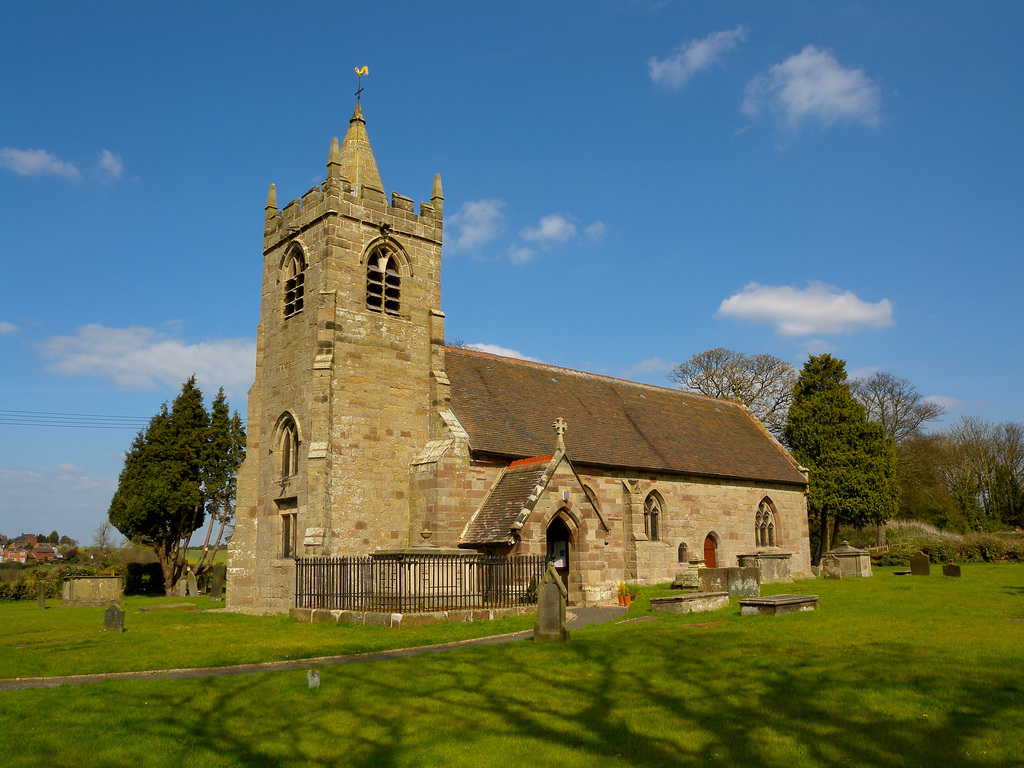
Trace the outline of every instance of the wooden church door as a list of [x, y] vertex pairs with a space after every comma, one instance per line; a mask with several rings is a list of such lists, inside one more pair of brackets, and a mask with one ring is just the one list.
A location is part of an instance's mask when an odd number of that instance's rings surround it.
[[717, 568], [717, 563], [716, 551], [717, 549], [715, 539], [710, 535], [705, 538], [704, 545], [704, 555], [705, 567], [712, 568]]

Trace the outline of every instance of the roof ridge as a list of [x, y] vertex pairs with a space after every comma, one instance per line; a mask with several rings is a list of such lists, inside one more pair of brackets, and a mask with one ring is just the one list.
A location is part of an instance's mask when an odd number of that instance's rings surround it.
[[536, 368], [549, 369], [587, 377], [621, 383], [652, 390], [686, 395], [741, 408], [745, 408], [741, 403], [723, 398], [719, 398], [673, 387], [667, 387], [639, 382], [628, 379], [569, 368], [527, 359], [506, 356], [460, 347], [454, 347], [446, 346], [446, 354], [453, 353], [470, 355], [483, 358], [488, 358]]
[[518, 468], [532, 464], [538, 464], [550, 462], [554, 458], [554, 454], [544, 456], [530, 457], [516, 460], [509, 464], [508, 469], [513, 469]]

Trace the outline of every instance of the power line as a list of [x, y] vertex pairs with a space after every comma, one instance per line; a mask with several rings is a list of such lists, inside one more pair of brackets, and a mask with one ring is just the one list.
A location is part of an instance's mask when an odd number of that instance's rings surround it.
[[77, 414], [12, 410], [0, 409], [0, 425], [99, 429], [128, 429], [137, 431], [149, 424], [150, 418], [128, 416], [116, 416], [92, 414]]

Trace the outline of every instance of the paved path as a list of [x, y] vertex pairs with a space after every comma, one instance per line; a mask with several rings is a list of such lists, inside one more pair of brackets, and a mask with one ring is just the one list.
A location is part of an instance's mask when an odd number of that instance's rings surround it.
[[[514, 633], [484, 637], [448, 643], [343, 656], [332, 656], [207, 668], [191, 668], [64, 676], [6, 679], [0, 680], [0, 692], [36, 688], [50, 688], [66, 685], [79, 685], [116, 680], [196, 679], [242, 675], [380, 660], [401, 658], [430, 653], [440, 653], [460, 648], [505, 643], [525, 639], [533, 635], [533, 629]], [[598, 606], [582, 608], [570, 608], [569, 612], [576, 616], [568, 622], [572, 631], [591, 624], [606, 622], [624, 616], [627, 609], [616, 606]]]

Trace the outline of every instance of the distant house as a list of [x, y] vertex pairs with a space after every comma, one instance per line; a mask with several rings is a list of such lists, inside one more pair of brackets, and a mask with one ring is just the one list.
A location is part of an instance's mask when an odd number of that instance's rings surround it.
[[61, 556], [57, 548], [49, 544], [37, 544], [35, 548], [29, 552], [29, 558], [33, 559], [37, 562], [51, 562], [61, 558]]
[[2, 555], [3, 562], [18, 562], [24, 564], [27, 560], [28, 554], [28, 550], [17, 545], [11, 545], [3, 550]]

